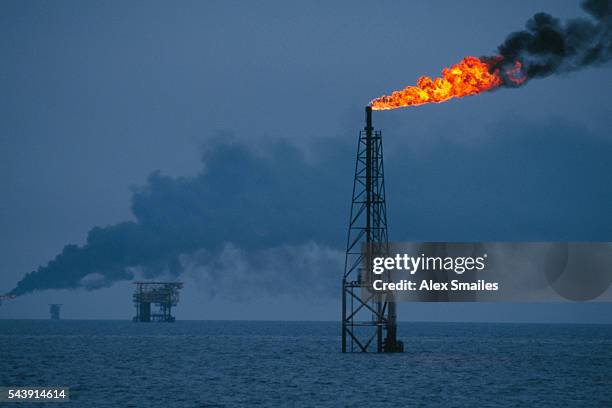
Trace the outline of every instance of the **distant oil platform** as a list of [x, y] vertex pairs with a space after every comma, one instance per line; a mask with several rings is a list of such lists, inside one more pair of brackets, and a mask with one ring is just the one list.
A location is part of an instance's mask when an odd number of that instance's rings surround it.
[[149, 282], [139, 281], [134, 283], [136, 287], [133, 295], [133, 299], [136, 310], [136, 315], [133, 319], [134, 322], [174, 322], [175, 318], [172, 314], [172, 308], [178, 304], [179, 298], [179, 290], [183, 288], [183, 282]]
[[0, 306], [1, 306], [3, 301], [15, 299], [17, 297], [14, 295], [0, 295]]
[[49, 304], [49, 308], [50, 318], [52, 320], [60, 320], [60, 313], [62, 304]]

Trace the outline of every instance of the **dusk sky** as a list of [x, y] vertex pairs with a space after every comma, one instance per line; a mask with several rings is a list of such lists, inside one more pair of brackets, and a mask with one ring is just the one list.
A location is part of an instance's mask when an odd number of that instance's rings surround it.
[[[176, 313], [177, 319], [261, 319], [340, 320], [340, 291], [357, 137], [363, 125], [363, 108], [371, 99], [415, 83], [420, 75], [434, 75], [468, 55], [492, 55], [508, 34], [521, 29], [534, 12], [544, 11], [562, 19], [587, 16], [575, 0], [526, 2], [454, 1], [410, 2], [281, 2], [186, 1], [182, 2], [82, 2], [4, 1], [0, 3], [0, 175], [0, 293], [10, 292], [25, 274], [54, 259], [66, 245], [100, 242], [140, 226], [149, 226], [171, 242], [171, 256], [141, 254], [147, 265], [115, 271], [113, 276], [178, 279], [186, 282]], [[402, 241], [612, 241], [612, 155], [610, 69], [610, 64], [531, 81], [519, 89], [503, 89], [444, 103], [374, 113], [374, 126], [383, 131], [390, 240]], [[63, 317], [78, 319], [130, 319], [133, 315], [131, 279], [106, 280], [90, 272], [77, 289], [36, 291], [2, 303], [0, 318], [48, 318], [48, 303], [63, 303]], [[612, 322], [612, 304], [407, 304], [399, 308], [399, 320], [532, 321]], [[107, 246], [121, 253], [132, 244], [127, 240]], [[94, 260], [81, 260], [89, 268]]]

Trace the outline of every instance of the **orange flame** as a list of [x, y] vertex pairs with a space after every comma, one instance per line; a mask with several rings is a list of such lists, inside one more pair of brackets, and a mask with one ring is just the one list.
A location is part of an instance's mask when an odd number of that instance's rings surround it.
[[[442, 70], [442, 77], [433, 79], [426, 76], [420, 77], [416, 86], [410, 86], [386, 96], [382, 96], [371, 101], [370, 105], [373, 110], [386, 110], [404, 107], [421, 105], [429, 103], [439, 103], [454, 98], [477, 94], [500, 86], [503, 82], [498, 69], [491, 73], [488, 64], [475, 57], [468, 56], [457, 64]], [[515, 68], [520, 70], [520, 65]]]

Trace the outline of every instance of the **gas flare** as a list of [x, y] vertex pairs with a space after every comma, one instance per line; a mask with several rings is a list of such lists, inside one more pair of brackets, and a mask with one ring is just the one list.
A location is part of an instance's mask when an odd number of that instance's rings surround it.
[[612, 0], [582, 0], [582, 7], [591, 18], [574, 18], [564, 23], [546, 13], [537, 13], [526, 22], [524, 30], [512, 32], [498, 48], [495, 56], [478, 58], [469, 56], [457, 64], [443, 70], [441, 78], [420, 77], [416, 86], [409, 86], [390, 95], [382, 96], [371, 101], [370, 105], [373, 110], [386, 110], [446, 101], [450, 99], [473, 95], [501, 87], [517, 88], [524, 85], [531, 80], [557, 74], [562, 74], [593, 66], [601, 65], [612, 60]]
[[[429, 103], [439, 103], [451, 99], [476, 94], [502, 86], [503, 80], [499, 73], [499, 68], [492, 69], [492, 64], [488, 61], [483, 60], [469, 55], [457, 64], [442, 70], [442, 76], [434, 79], [426, 76], [420, 77], [416, 86], [410, 86], [386, 96], [382, 96], [371, 101], [370, 104], [373, 110], [386, 110], [404, 107], [421, 105]], [[513, 66], [519, 71], [510, 73], [516, 75], [522, 69], [517, 60], [518, 65]]]

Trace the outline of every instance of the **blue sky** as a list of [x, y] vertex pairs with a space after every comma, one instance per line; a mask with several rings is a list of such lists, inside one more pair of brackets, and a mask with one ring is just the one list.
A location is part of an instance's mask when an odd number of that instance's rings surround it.
[[[154, 217], [160, 225], [200, 234], [201, 247], [185, 261], [191, 267], [180, 277], [188, 282], [176, 315], [180, 318], [267, 318], [336, 319], [340, 309], [332, 285], [340, 283], [341, 269], [335, 270], [344, 246], [357, 132], [363, 125], [363, 106], [371, 99], [415, 82], [420, 75], [433, 75], [467, 55], [491, 55], [509, 32], [519, 30], [533, 13], [543, 10], [562, 18], [584, 15], [576, 1], [490, 2], [309, 2], [305, 4], [228, 2], [137, 3], [4, 1], [0, 13], [0, 81], [5, 97], [0, 100], [0, 171], [2, 176], [0, 210], [0, 292], [9, 291], [24, 274], [53, 259], [68, 244], [83, 245], [91, 229]], [[422, 240], [581, 240], [610, 241], [612, 196], [609, 75], [610, 65], [535, 81], [520, 89], [506, 89], [442, 104], [375, 113], [374, 125], [383, 130], [391, 240]], [[121, 282], [105, 288], [37, 292], [2, 305], [0, 317], [47, 317], [47, 302], [63, 303], [66, 318], [130, 318], [130, 283]], [[609, 305], [541, 306], [411, 305], [401, 320], [558, 320], [561, 315], [572, 321], [611, 321]], [[241, 269], [218, 260], [223, 253], [244, 264], [277, 272], [268, 277], [275, 282], [297, 272], [289, 265], [251, 265], [262, 251], [268, 256], [307, 252], [305, 265], [328, 270], [315, 272], [326, 285], [304, 291], [285, 281], [272, 291], [264, 278], [252, 282], [256, 292], [236, 289], [212, 270]], [[208, 215], [194, 223], [180, 217], [194, 212]], [[144, 191], [159, 192], [138, 202]], [[322, 253], [323, 264], [308, 263]]]

